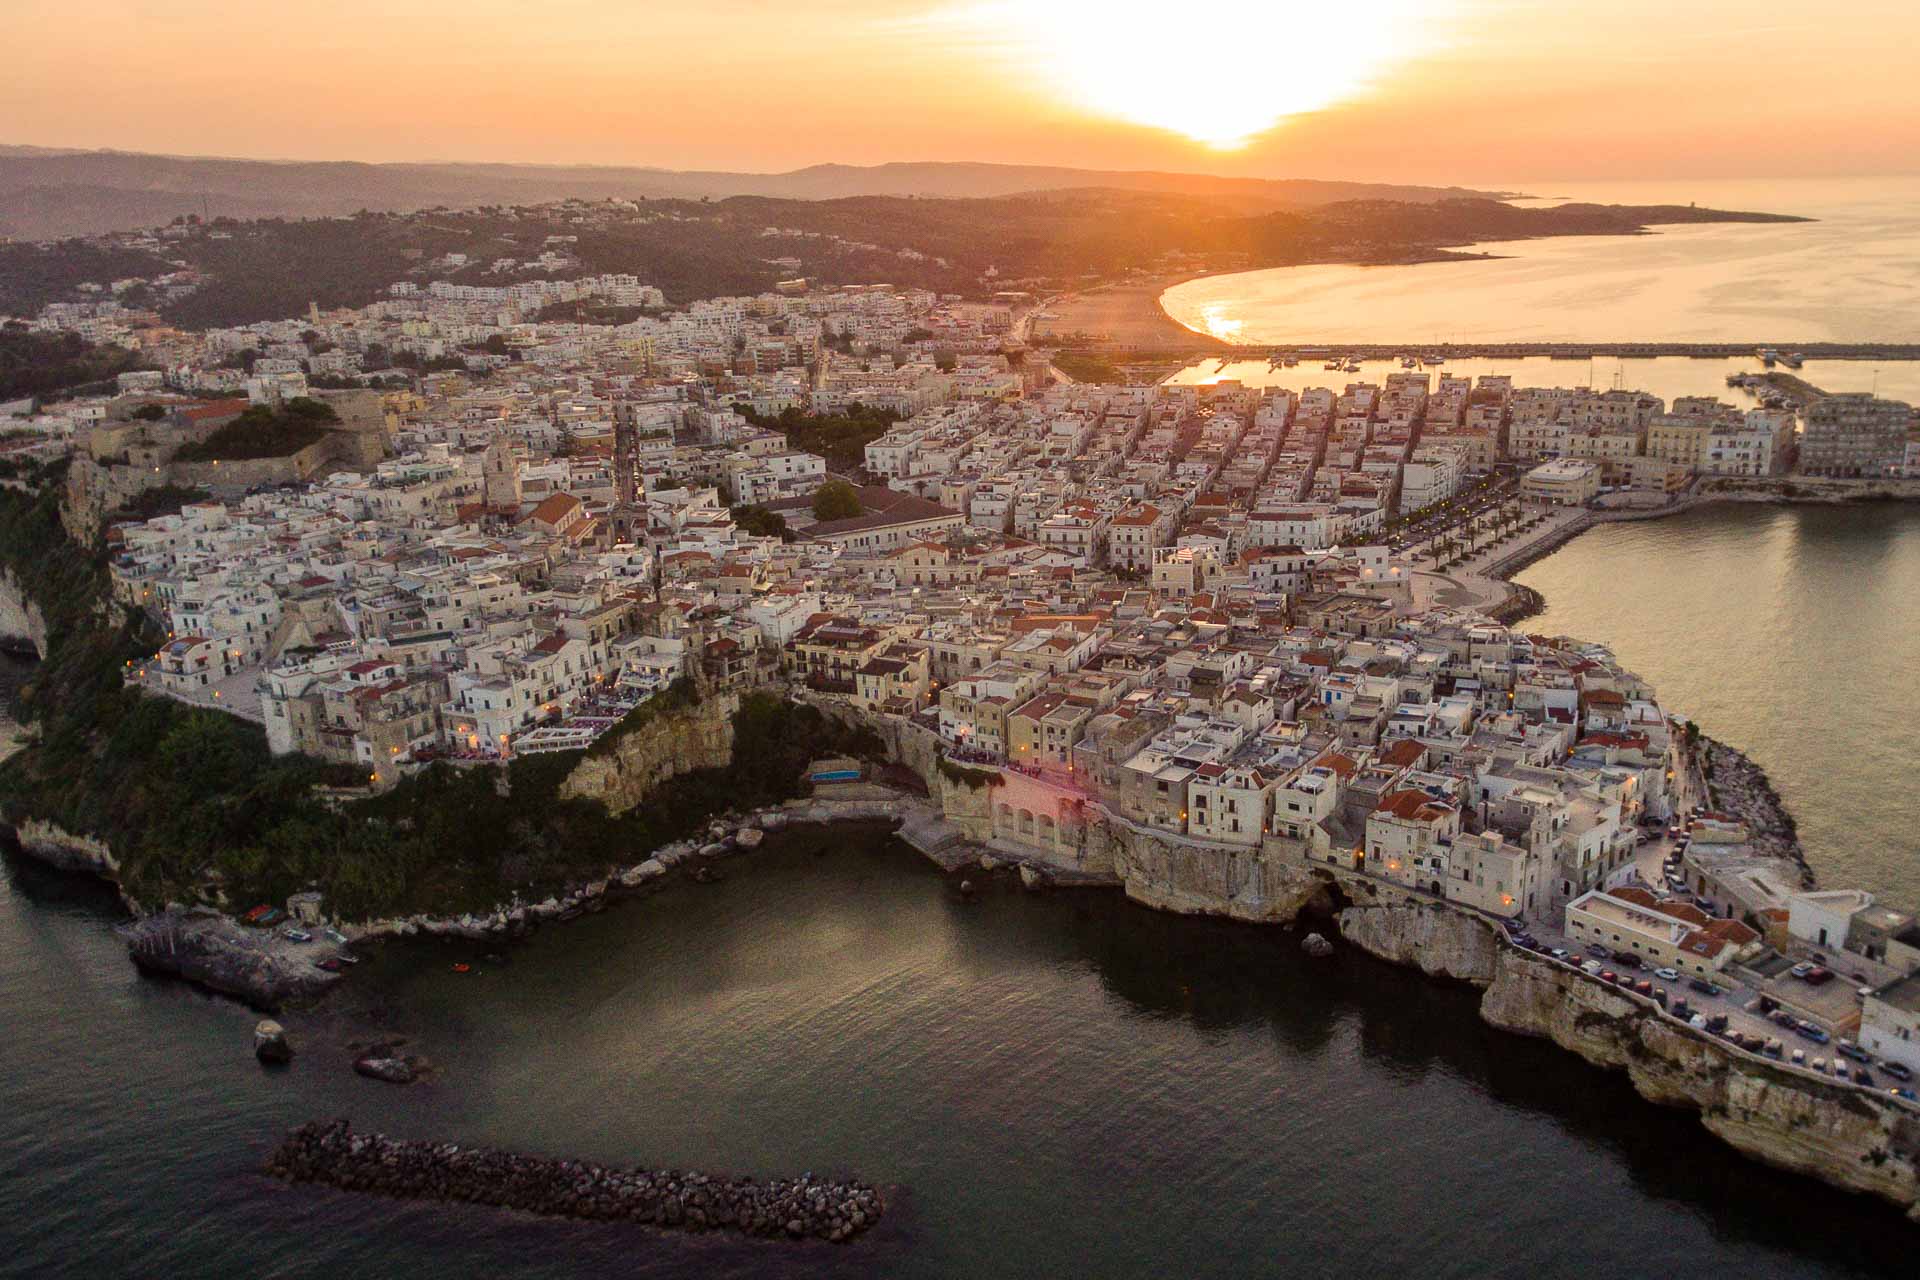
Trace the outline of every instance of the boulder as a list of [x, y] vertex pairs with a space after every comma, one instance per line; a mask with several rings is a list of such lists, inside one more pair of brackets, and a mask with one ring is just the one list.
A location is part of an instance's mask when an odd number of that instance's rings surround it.
[[699, 852], [702, 857], [711, 858], [725, 855], [728, 851], [728, 846], [722, 842], [715, 842], [704, 845], [700, 848]]
[[667, 868], [660, 860], [650, 858], [625, 871], [621, 876], [621, 882], [629, 887], [637, 887], [663, 877], [666, 873]]
[[1046, 887], [1049, 882], [1043, 873], [1030, 865], [1022, 865], [1019, 870], [1020, 877], [1024, 887], [1030, 890], [1036, 890]]
[[1302, 949], [1307, 955], [1317, 958], [1324, 958], [1333, 954], [1334, 949], [1331, 943], [1321, 934], [1314, 932], [1307, 935], [1302, 941]]
[[735, 843], [742, 849], [750, 850], [759, 847], [765, 839], [765, 833], [761, 830], [753, 828], [744, 828], [734, 836]]
[[395, 1055], [381, 1054], [376, 1051], [363, 1055], [355, 1060], [354, 1069], [358, 1074], [388, 1083], [403, 1084], [412, 1083], [417, 1077], [414, 1067], [407, 1059]]
[[978, 866], [983, 871], [990, 872], [996, 870], [1001, 864], [997, 858], [987, 853], [981, 853], [978, 859]]
[[282, 1025], [270, 1018], [258, 1022], [254, 1031], [254, 1051], [257, 1059], [262, 1063], [279, 1065], [289, 1062], [293, 1056], [293, 1051]]

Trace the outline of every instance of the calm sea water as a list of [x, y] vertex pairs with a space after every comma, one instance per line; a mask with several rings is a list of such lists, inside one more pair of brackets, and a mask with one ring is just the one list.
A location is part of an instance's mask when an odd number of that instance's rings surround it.
[[[1310, 266], [1206, 277], [1170, 288], [1161, 302], [1173, 319], [1200, 332], [1240, 342], [1408, 343], [1538, 341], [1920, 341], [1920, 318], [1912, 303], [1920, 288], [1920, 177], [1896, 179], [1628, 185], [1554, 189], [1541, 196], [1618, 203], [1687, 203], [1805, 215], [1812, 223], [1672, 226], [1641, 236], [1556, 238], [1477, 245], [1496, 260], [1379, 267]], [[1920, 399], [1920, 369], [1909, 363], [1809, 363], [1803, 376], [1831, 390], [1875, 390], [1899, 398]], [[1734, 364], [1690, 362], [1705, 386], [1671, 395], [1719, 391]], [[1587, 385], [1585, 364], [1554, 363], [1561, 372], [1531, 379], [1537, 385]], [[1624, 385], [1658, 391], [1640, 362], [1627, 362]], [[1515, 363], [1459, 362], [1463, 373], [1516, 372]], [[1591, 385], [1613, 386], [1616, 363], [1600, 362]]]
[[1912, 762], [1920, 752], [1920, 509], [1911, 506], [1775, 507], [1708, 507], [1665, 520], [1600, 526], [1521, 574], [1518, 580], [1543, 592], [1548, 611], [1527, 625], [1534, 631], [1585, 637], [1611, 644], [1620, 660], [1653, 682], [1663, 701], [1699, 722], [1708, 734], [1744, 749], [1765, 768], [1795, 816], [1811, 864], [1826, 887], [1864, 887], [1903, 909], [1920, 908], [1920, 789], [1913, 781]]
[[[181, 985], [137, 976], [106, 929], [117, 914], [104, 888], [7, 859], [0, 900], [0, 1275], [28, 1277], [650, 1276], [1191, 1277], [1394, 1275], [1412, 1277], [1663, 1276], [1707, 1270], [1753, 1277], [1888, 1276], [1910, 1267], [1915, 1230], [1890, 1209], [1747, 1163], [1705, 1135], [1691, 1115], [1642, 1104], [1622, 1078], [1477, 1022], [1472, 992], [1346, 954], [1321, 965], [1299, 955], [1296, 934], [1148, 913], [1107, 892], [1032, 896], [1007, 886], [964, 904], [918, 856], [888, 838], [836, 836], [783, 838], [714, 887], [686, 885], [546, 933], [464, 978], [448, 968], [471, 951], [423, 944], [391, 948], [363, 967], [340, 1013], [290, 1022], [300, 1055], [288, 1071], [264, 1072], [249, 1057], [251, 1013]], [[682, 1238], [276, 1186], [254, 1172], [277, 1134], [301, 1120], [338, 1114], [390, 1131], [596, 1158], [750, 1171], [849, 1170], [897, 1188], [884, 1228], [849, 1250]], [[400, 1090], [351, 1075], [349, 1044], [378, 1031], [401, 1034], [441, 1065], [434, 1082]]]

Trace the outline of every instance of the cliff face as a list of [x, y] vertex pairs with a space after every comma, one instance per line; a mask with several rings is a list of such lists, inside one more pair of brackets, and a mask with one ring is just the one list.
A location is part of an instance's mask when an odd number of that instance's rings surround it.
[[1331, 904], [1326, 883], [1297, 864], [1274, 857], [1262, 849], [1172, 842], [1138, 829], [1105, 822], [1094, 825], [1088, 844], [1105, 844], [1103, 852], [1130, 898], [1150, 907], [1186, 914], [1218, 915], [1251, 922], [1275, 923], [1290, 922], [1308, 908], [1324, 910]]
[[711, 694], [689, 709], [657, 718], [621, 738], [611, 753], [583, 758], [561, 785], [560, 797], [602, 800], [611, 814], [618, 816], [641, 804], [656, 786], [699, 768], [724, 768], [731, 762], [733, 746], [733, 716], [740, 706], [737, 694]]
[[1501, 949], [1491, 924], [1461, 912], [1418, 902], [1401, 905], [1349, 907], [1339, 912], [1338, 923], [1342, 938], [1385, 961], [1417, 968], [1432, 976], [1454, 978], [1485, 986], [1494, 980]]
[[1597, 1065], [1625, 1069], [1638, 1092], [1653, 1102], [1699, 1109], [1704, 1127], [1750, 1157], [1849, 1189], [1878, 1195], [1902, 1207], [1920, 1222], [1920, 1118], [1880, 1097], [1732, 1051], [1711, 1037], [1684, 1029], [1618, 993], [1540, 960], [1505, 950], [1496, 957], [1492, 981], [1480, 1006], [1483, 1020], [1508, 1031], [1546, 1037]]
[[50, 822], [30, 820], [18, 825], [16, 831], [22, 850], [38, 860], [63, 871], [85, 872], [115, 879], [120, 867], [107, 843], [93, 837], [73, 834]]
[[14, 641], [32, 645], [38, 656], [44, 659], [47, 653], [47, 625], [38, 605], [26, 599], [23, 591], [10, 573], [0, 572], [0, 640]]

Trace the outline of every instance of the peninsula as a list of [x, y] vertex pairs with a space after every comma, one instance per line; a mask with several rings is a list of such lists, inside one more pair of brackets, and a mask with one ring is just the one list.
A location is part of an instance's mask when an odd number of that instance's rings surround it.
[[[1112, 887], [1153, 908], [1277, 925], [1327, 915], [1350, 946], [1482, 988], [1481, 1017], [1629, 1072], [1643, 1096], [1686, 1107], [1741, 1152], [1913, 1210], [1920, 1197], [1920, 1102], [1911, 1089], [1920, 925], [1865, 891], [1817, 886], [1785, 812], [1752, 763], [1662, 707], [1654, 689], [1602, 647], [1519, 627], [1531, 601], [1503, 582], [1513, 565], [1595, 520], [1655, 516], [1717, 486], [1880, 493], [1920, 464], [1909, 406], [1868, 396], [1780, 395], [1757, 407], [1406, 372], [1337, 389], [1087, 385], [1059, 380], [1025, 299], [794, 282], [672, 310], [653, 282], [612, 273], [487, 285], [400, 277], [376, 301], [173, 337], [168, 371], [123, 370], [108, 389], [27, 408], [0, 493], [0, 625], [42, 659], [18, 703], [28, 742], [0, 768], [0, 805], [29, 853], [113, 877], [138, 917], [126, 932], [136, 960], [269, 1005], [312, 998], [349, 977], [354, 948], [399, 933], [506, 936], [721, 867], [788, 823], [886, 819], [956, 879], [1015, 873], [1032, 888]], [[47, 303], [45, 325], [112, 323], [93, 303]], [[297, 1148], [317, 1160], [339, 1144], [314, 1131]], [[612, 324], [565, 314], [618, 309]]]

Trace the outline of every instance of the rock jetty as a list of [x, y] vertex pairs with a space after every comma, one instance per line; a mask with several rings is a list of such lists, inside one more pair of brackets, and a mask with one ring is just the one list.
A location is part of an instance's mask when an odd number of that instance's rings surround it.
[[793, 1179], [760, 1180], [663, 1170], [623, 1169], [482, 1148], [352, 1133], [348, 1120], [309, 1123], [292, 1131], [268, 1159], [266, 1173], [292, 1183], [315, 1183], [398, 1198], [469, 1202], [552, 1216], [635, 1223], [693, 1231], [729, 1229], [760, 1237], [810, 1238], [845, 1243], [876, 1224], [885, 1208], [878, 1190], [865, 1184], [828, 1181], [809, 1174]]

